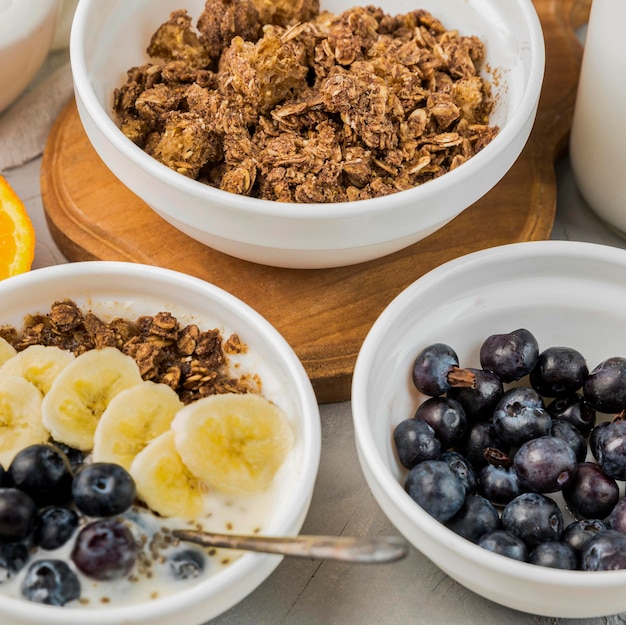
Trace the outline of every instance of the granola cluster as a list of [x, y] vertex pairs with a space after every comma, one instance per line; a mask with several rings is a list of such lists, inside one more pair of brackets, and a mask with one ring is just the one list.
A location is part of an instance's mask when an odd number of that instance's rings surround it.
[[462, 36], [422, 9], [394, 17], [373, 6], [352, 8], [339, 15], [319, 11], [319, 0], [208, 0], [195, 26], [186, 10], [174, 11], [153, 35], [147, 50], [152, 62], [129, 69], [126, 83], [114, 91], [114, 110], [124, 134], [159, 161], [181, 174], [227, 191], [269, 200], [318, 203], [367, 199], [409, 189], [440, 176], [464, 163], [492, 140], [499, 128], [488, 124], [493, 102], [490, 83], [478, 74], [485, 57], [484, 45], [476, 36]]
[[182, 402], [186, 404], [206, 396], [221, 393], [260, 392], [261, 381], [255, 376], [234, 377], [228, 365], [228, 354], [245, 353], [246, 347], [235, 333], [224, 341], [218, 329], [202, 331], [194, 324], [182, 326], [170, 312], [160, 312], [153, 316], [142, 316], [134, 321], [118, 318], [106, 322], [90, 311], [84, 313], [72, 300], [67, 299], [53, 304], [47, 314], [30, 315], [20, 331], [12, 326], [0, 326], [0, 335], [19, 352], [31, 345], [57, 346], [78, 355], [89, 350], [113, 346], [136, 360], [143, 379], [166, 384], [177, 392]]

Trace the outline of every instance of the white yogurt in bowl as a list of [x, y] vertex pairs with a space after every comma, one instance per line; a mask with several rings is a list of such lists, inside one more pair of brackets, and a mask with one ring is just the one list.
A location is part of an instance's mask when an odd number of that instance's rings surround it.
[[[257, 375], [262, 381], [262, 394], [286, 413], [293, 431], [293, 445], [268, 490], [252, 495], [222, 495], [206, 492], [209, 514], [191, 524], [178, 519], [139, 515], [139, 524], [132, 512], [125, 515], [139, 537], [139, 525], [151, 527], [158, 533], [157, 542], [166, 544], [168, 532], [161, 528], [203, 529], [225, 533], [262, 533], [268, 535], [296, 535], [299, 531], [309, 508], [319, 462], [321, 439], [318, 405], [310, 382], [297, 356], [276, 330], [256, 312], [223, 290], [184, 274], [132, 263], [86, 262], [35, 270], [0, 282], [0, 301], [4, 302], [0, 324], [21, 328], [27, 314], [48, 312], [53, 303], [67, 298], [73, 300], [82, 311], [90, 310], [105, 321], [117, 317], [131, 320], [164, 311], [170, 312], [183, 325], [194, 323], [202, 330], [219, 329], [224, 338], [235, 332], [247, 347], [247, 353], [227, 356], [239, 377], [248, 373]], [[227, 610], [257, 587], [280, 563], [280, 556], [219, 549], [207, 551], [204, 573], [195, 579], [174, 581], [168, 569], [167, 558], [131, 571], [130, 578], [111, 582], [93, 582], [82, 577], [83, 599], [61, 607], [38, 604], [19, 597], [19, 578], [0, 585], [0, 621], [4, 625], [117, 625], [121, 623], [155, 625], [199, 625]], [[179, 545], [156, 550], [166, 557], [173, 549], [198, 548], [192, 545]], [[146, 544], [150, 542], [153, 530], [148, 530]]]
[[[81, 585], [81, 596], [79, 600], [66, 604], [63, 609], [74, 610], [81, 608], [101, 609], [107, 605], [118, 606], [138, 604], [163, 598], [191, 587], [224, 570], [244, 554], [238, 550], [215, 548], [204, 548], [178, 541], [170, 534], [173, 529], [190, 529], [221, 533], [262, 534], [265, 525], [278, 501], [288, 473], [293, 470], [293, 466], [285, 466], [269, 490], [255, 495], [235, 497], [213, 493], [207, 496], [207, 507], [210, 511], [209, 515], [192, 522], [174, 517], [160, 518], [144, 508], [135, 506], [120, 517], [131, 530], [139, 547], [137, 562], [129, 575], [112, 581], [100, 581], [92, 579], [75, 569]], [[21, 592], [21, 586], [31, 561], [45, 559], [59, 559], [70, 563], [75, 535], [60, 548], [52, 550], [37, 549], [25, 567], [16, 575], [0, 584], [0, 593], [17, 600], [26, 601]], [[171, 556], [190, 549], [200, 555], [205, 566], [198, 576], [178, 578], [171, 569]]]

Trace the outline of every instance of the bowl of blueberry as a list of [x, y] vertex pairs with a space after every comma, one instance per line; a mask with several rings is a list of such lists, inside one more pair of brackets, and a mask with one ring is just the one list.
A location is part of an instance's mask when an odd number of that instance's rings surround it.
[[121, 623], [199, 625], [229, 609], [260, 585], [280, 562], [280, 556], [231, 549], [226, 546], [202, 547], [188, 539], [189, 531], [224, 534], [289, 536], [298, 534], [308, 510], [319, 463], [320, 427], [318, 406], [310, 381], [292, 349], [272, 326], [240, 300], [204, 281], [174, 271], [123, 262], [71, 263], [34, 271], [0, 282], [0, 422], [0, 622], [4, 625], [117, 625]]
[[357, 450], [362, 470], [376, 500], [395, 526], [415, 547], [453, 579], [487, 599], [526, 613], [563, 618], [605, 617], [626, 610], [626, 498], [626, 420], [626, 251], [590, 243], [562, 241], [522, 242], [475, 252], [440, 266], [417, 280], [390, 303], [370, 330], [359, 353], [353, 377], [352, 408]]

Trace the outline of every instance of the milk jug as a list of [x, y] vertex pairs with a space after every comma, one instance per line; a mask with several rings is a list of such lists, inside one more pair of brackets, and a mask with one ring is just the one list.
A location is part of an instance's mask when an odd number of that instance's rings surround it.
[[579, 191], [595, 213], [611, 227], [626, 237], [626, 45], [624, 41], [624, 25], [626, 21], [626, 0], [593, 0], [587, 31], [570, 139], [570, 160]]

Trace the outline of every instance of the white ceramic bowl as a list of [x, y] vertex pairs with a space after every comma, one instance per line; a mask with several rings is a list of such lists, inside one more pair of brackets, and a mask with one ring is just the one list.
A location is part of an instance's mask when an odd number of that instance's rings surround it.
[[[156, 5], [149, 0], [139, 0], [129, 3], [124, 0], [81, 0], [73, 22], [70, 50], [78, 109], [85, 131], [97, 153], [120, 181], [175, 227], [208, 246], [236, 257], [264, 264], [297, 268], [320, 268], [347, 265], [378, 258], [411, 245], [439, 229], [491, 189], [514, 163], [526, 142], [535, 118], [544, 72], [544, 45], [541, 26], [531, 0], [445, 0], [422, 0], [416, 5], [413, 0], [381, 0], [376, 4], [389, 13], [404, 13], [420, 7], [429, 10], [448, 27], [480, 37], [486, 43], [488, 67], [498, 75], [495, 88], [496, 106], [491, 121], [501, 127], [501, 132], [485, 149], [457, 169], [425, 185], [385, 197], [361, 201], [319, 205], [270, 202], [223, 192], [178, 174], [145, 154], [121, 133], [112, 118], [112, 90], [126, 81], [126, 70], [147, 60], [145, 49], [151, 35], [172, 9], [186, 8], [196, 20], [204, 4], [203, 0], [163, 0]], [[354, 0], [321, 0], [321, 7], [337, 14], [357, 4]]]
[[626, 250], [586, 243], [549, 241], [513, 244], [480, 251], [446, 263], [414, 282], [385, 309], [366, 337], [356, 363], [352, 391], [352, 405], [356, 442], [362, 470], [378, 503], [400, 532], [418, 549], [454, 579], [480, 595], [511, 608], [540, 615], [567, 618], [597, 617], [626, 611], [626, 571], [597, 572], [563, 571], [520, 562], [492, 553], [456, 535], [426, 513], [403, 491], [403, 471], [395, 458], [391, 433], [396, 423], [413, 415], [421, 397], [410, 381], [413, 362], [418, 352], [432, 342], [445, 342], [457, 351], [462, 366], [479, 367], [478, 349], [486, 336], [525, 327], [535, 335], [541, 349], [554, 345], [568, 345], [581, 351], [591, 368], [609, 356], [626, 355]]
[[[277, 331], [257, 313], [233, 296], [201, 280], [171, 271], [137, 264], [97, 262], [85, 262], [40, 269], [0, 282], [0, 323], [21, 326], [26, 313], [47, 312], [53, 302], [68, 297], [106, 318], [120, 316], [133, 319], [138, 315], [169, 311], [184, 323], [195, 322], [203, 329], [220, 328], [237, 332], [247, 345], [253, 363], [262, 363], [263, 369], [256, 369], [262, 374], [264, 393], [286, 410], [294, 423], [295, 443], [287, 474], [281, 483], [284, 490], [264, 529], [270, 535], [294, 535], [298, 533], [308, 510], [319, 463], [321, 433], [318, 405], [310, 382], [296, 355]], [[280, 562], [280, 556], [246, 553], [230, 565], [183, 591], [150, 602], [127, 606], [70, 607], [60, 608], [31, 603], [25, 600], [7, 598], [0, 590], [0, 622], [4, 625], [117, 625], [123, 623], [129, 625], [199, 625], [230, 608], [262, 583]]]
[[0, 0], [0, 85], [0, 112], [7, 108], [21, 95], [42, 65], [51, 47], [54, 37], [60, 10], [60, 0]]

